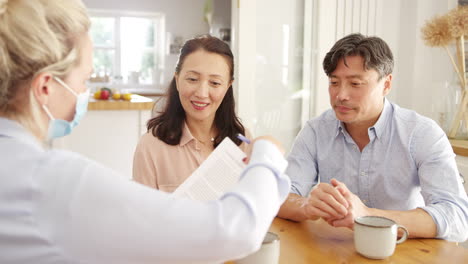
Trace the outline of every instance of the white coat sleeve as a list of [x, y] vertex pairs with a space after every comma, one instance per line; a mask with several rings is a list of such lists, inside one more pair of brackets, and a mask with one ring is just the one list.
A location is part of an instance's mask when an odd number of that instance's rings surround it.
[[111, 171], [88, 160], [74, 156], [57, 155], [48, 162], [55, 167], [54, 173], [60, 173], [62, 177], [48, 179], [48, 189], [38, 202], [41, 212], [38, 219], [42, 232], [46, 233], [68, 259], [85, 263], [200, 263], [212, 262], [216, 263], [244, 256], [259, 248], [263, 238], [279, 208], [289, 192], [290, 186], [289, 178], [283, 173], [288, 163], [273, 144], [263, 139], [255, 143], [250, 165], [245, 169], [240, 181], [233, 190], [217, 201], [203, 202], [175, 198], [166, 193], [161, 192], [122, 178]]

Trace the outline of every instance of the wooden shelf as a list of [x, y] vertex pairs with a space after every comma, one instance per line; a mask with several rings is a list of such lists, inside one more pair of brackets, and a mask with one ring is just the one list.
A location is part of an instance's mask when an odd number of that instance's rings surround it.
[[455, 153], [455, 154], [468, 157], [468, 140], [459, 140], [451, 139], [449, 140]]
[[88, 110], [152, 110], [155, 101], [150, 98], [139, 95], [133, 94], [131, 101], [117, 100], [111, 100], [113, 99], [105, 100], [97, 100], [93, 98], [89, 100]]

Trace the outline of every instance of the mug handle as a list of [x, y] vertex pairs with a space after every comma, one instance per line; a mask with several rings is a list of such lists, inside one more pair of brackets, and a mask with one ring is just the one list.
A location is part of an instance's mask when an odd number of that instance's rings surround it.
[[402, 243], [407, 240], [408, 236], [409, 236], [409, 232], [408, 231], [405, 227], [401, 225], [397, 225], [397, 229], [401, 229], [400, 228], [403, 230], [403, 234], [401, 238], [395, 242], [397, 243], [395, 244], [399, 244]]

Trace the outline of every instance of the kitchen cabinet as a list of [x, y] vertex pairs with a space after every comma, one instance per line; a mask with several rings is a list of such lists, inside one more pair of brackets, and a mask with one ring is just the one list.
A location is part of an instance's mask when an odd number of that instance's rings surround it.
[[81, 122], [73, 131], [71, 135], [55, 140], [52, 145], [55, 148], [65, 149], [76, 152], [105, 165], [115, 170], [127, 178], [131, 178], [132, 172], [133, 155], [140, 136], [146, 132], [146, 123], [151, 117], [151, 110], [154, 103], [152, 99], [136, 95], [133, 96], [131, 101], [97, 101], [91, 100], [88, 108], [88, 112]]

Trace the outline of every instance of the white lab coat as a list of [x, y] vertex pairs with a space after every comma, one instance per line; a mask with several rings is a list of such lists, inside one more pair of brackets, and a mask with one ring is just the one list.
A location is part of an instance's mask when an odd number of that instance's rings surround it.
[[223, 196], [219, 201], [201, 202], [183, 199], [176, 199], [169, 195], [125, 179], [111, 170], [77, 154], [64, 151], [43, 149], [38, 141], [17, 123], [0, 117], [0, 263], [36, 263], [92, 263], [107, 264], [130, 263], [216, 263], [245, 256], [258, 248], [276, 213], [289, 192], [290, 184], [288, 177], [283, 172], [287, 163], [277, 149], [268, 141], [258, 141], [255, 145], [250, 164], [261, 164], [249, 168], [233, 191]]

